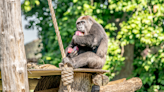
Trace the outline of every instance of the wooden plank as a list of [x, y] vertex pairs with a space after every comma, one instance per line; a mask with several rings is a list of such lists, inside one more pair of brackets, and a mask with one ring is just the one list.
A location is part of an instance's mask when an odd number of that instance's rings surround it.
[[[28, 78], [40, 78], [42, 76], [59, 75], [61, 75], [61, 69], [30, 69], [26, 70], [28, 71]], [[108, 70], [94, 69], [90, 69], [80, 68], [78, 69], [74, 69], [74, 72], [79, 73], [103, 73], [110, 72]], [[0, 73], [0, 80], [1, 78], [1, 71]]]
[[[59, 75], [61, 75], [61, 69], [28, 69], [28, 77], [31, 78], [40, 78], [42, 76]], [[78, 69], [74, 69], [74, 72], [77, 73], [103, 73], [110, 72], [108, 70], [94, 69], [88, 69], [80, 68]]]
[[[88, 73], [86, 72], [91, 73], [104, 73], [109, 72], [109, 70], [95, 69], [81, 68], [77, 68], [79, 69], [74, 69], [74, 72], [79, 72], [83, 73], [81, 72]], [[28, 69], [28, 72], [40, 73], [40, 72], [44, 73], [42, 72], [51, 72], [49, 71], [54, 72], [61, 72], [61, 69]]]
[[28, 78], [41, 78], [39, 77], [44, 76], [57, 75], [61, 75], [61, 69], [28, 69]]

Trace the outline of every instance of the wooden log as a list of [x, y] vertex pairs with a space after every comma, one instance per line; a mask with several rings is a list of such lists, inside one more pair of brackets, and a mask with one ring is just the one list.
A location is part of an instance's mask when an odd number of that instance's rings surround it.
[[[101, 89], [106, 85], [111, 85], [119, 83], [126, 81], [126, 78], [121, 79], [114, 81], [109, 82], [108, 77], [102, 74], [97, 74], [99, 75], [94, 76], [92, 80], [92, 81], [94, 84], [92, 87], [92, 91], [90, 92], [99, 92], [100, 91], [100, 87], [101, 85]], [[102, 81], [102, 79], [103, 79], [103, 80]], [[105, 84], [105, 85], [104, 86], [104, 84]]]
[[28, 78], [27, 69], [27, 64], [24, 46], [24, 36], [22, 28], [21, 17], [21, 5], [20, 0], [0, 0], [0, 40], [0, 54], [1, 70], [2, 82], [3, 88], [3, 92], [29, 92]]
[[111, 81], [106, 85], [112, 85], [117, 84], [123, 82], [127, 81], [126, 80], [126, 78], [122, 78], [124, 79], [114, 80], [116, 81]]
[[[92, 82], [91, 78], [92, 74], [88, 73], [75, 73], [74, 76], [74, 81], [71, 85], [72, 92], [91, 92]], [[63, 84], [61, 81], [60, 84], [59, 91], [57, 92], [69, 92], [67, 91], [66, 90], [66, 86], [63, 86]]]
[[134, 77], [136, 78], [132, 78], [126, 81], [120, 83], [120, 82], [117, 83], [112, 85], [110, 84], [111, 85], [101, 86], [100, 88], [100, 92], [133, 92], [141, 88], [142, 84], [142, 82], [140, 78]]

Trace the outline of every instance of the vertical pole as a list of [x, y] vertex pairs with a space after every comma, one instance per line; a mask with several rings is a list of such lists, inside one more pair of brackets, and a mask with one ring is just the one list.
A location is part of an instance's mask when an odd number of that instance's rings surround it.
[[0, 0], [0, 56], [1, 74], [2, 78], [3, 92], [29, 92], [28, 78], [27, 69], [27, 64], [24, 46], [24, 36], [22, 28], [21, 15], [21, 5], [20, 0]]

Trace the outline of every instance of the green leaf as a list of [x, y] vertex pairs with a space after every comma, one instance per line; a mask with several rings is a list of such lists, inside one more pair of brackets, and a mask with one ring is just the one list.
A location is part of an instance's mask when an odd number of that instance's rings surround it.
[[144, 67], [146, 71], [148, 71], [150, 67], [151, 66], [145, 65]]
[[29, 7], [30, 3], [29, 1], [25, 1], [24, 3], [27, 7], [28, 5]]
[[51, 57], [46, 57], [46, 60], [51, 60]]
[[79, 0], [73, 0], [73, 3], [75, 3]]
[[35, 1], [36, 5], [39, 5], [41, 3], [37, 0]]

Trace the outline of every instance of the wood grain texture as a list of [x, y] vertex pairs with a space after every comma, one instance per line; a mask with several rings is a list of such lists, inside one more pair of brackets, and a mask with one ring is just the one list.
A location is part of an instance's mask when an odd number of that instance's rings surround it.
[[[46, 76], [57, 75], [61, 75], [61, 69], [27, 69], [28, 73], [28, 78], [41, 78], [41, 76]], [[77, 73], [87, 73], [96, 74], [94, 73], [102, 74], [110, 71], [106, 70], [96, 69], [90, 69], [80, 68], [78, 69], [74, 69], [74, 72]], [[0, 72], [0, 80], [1, 78], [1, 70]]]
[[[88, 73], [75, 73], [74, 76], [74, 81], [71, 85], [72, 92], [91, 92], [92, 82], [91, 78], [92, 74]], [[60, 82], [59, 91], [57, 92], [69, 92], [66, 90], [66, 86], [65, 85], [64, 87], [62, 82]]]
[[[67, 87], [62, 85], [64, 84], [60, 81], [61, 77], [62, 76], [57, 75], [55, 76], [45, 76], [40, 79], [35, 89], [35, 92], [49, 92], [53, 91], [56, 92], [56, 89], [58, 92], [67, 92], [66, 88]], [[74, 73], [74, 81], [71, 85], [72, 92], [91, 92], [92, 81], [91, 80], [92, 73]], [[59, 88], [59, 91], [57, 89]]]
[[[43, 91], [43, 90], [46, 90], [45, 92], [49, 92], [49, 91], [47, 91], [47, 89], [52, 89], [52, 88], [59, 88], [59, 85], [60, 85], [60, 79], [61, 79], [61, 76], [58, 75], [55, 75], [55, 76], [43, 76], [43, 77], [41, 77], [41, 79], [39, 81], [36, 87], [35, 90], [37, 92], [37, 91]], [[51, 91], [50, 92], [51, 92]]]
[[34, 91], [37, 92], [58, 92], [58, 88], [53, 88], [51, 89], [44, 90], [38, 91]]
[[27, 71], [27, 64], [24, 46], [24, 36], [22, 28], [21, 17], [21, 5], [20, 0], [0, 0], [0, 26], [1, 24], [0, 29], [0, 54], [1, 70], [2, 82], [3, 88], [3, 92], [29, 92], [28, 78]]
[[134, 92], [142, 87], [142, 80], [139, 78], [136, 77], [132, 78], [126, 81], [124, 81], [124, 79], [120, 81], [115, 82], [115, 84], [112, 84], [114, 83], [104, 86], [100, 86], [100, 91], [98, 92]]
[[92, 83], [95, 85], [102, 86], [106, 86], [104, 85], [108, 84], [109, 81], [108, 76], [101, 74], [96, 74], [98, 75], [93, 75], [92, 79]]
[[[28, 69], [28, 77], [31, 78], [40, 78], [42, 76], [59, 75], [61, 75], [61, 69]], [[74, 69], [74, 73], [92, 73], [90, 74], [94, 73], [92, 74], [97, 73], [102, 73], [102, 74], [110, 71], [106, 70], [96, 69], [88, 69], [80, 68], [78, 69]]]
[[122, 78], [124, 79], [121, 79], [113, 81], [108, 82], [107, 86], [108, 85], [112, 85], [117, 84], [123, 82], [127, 81], [126, 80], [126, 78]]
[[[29, 79], [29, 88], [30, 90], [34, 90], [39, 80], [40, 79]], [[3, 90], [2, 89], [2, 81], [0, 79], [0, 90]], [[2, 91], [0, 91], [0, 92], [1, 92]]]

